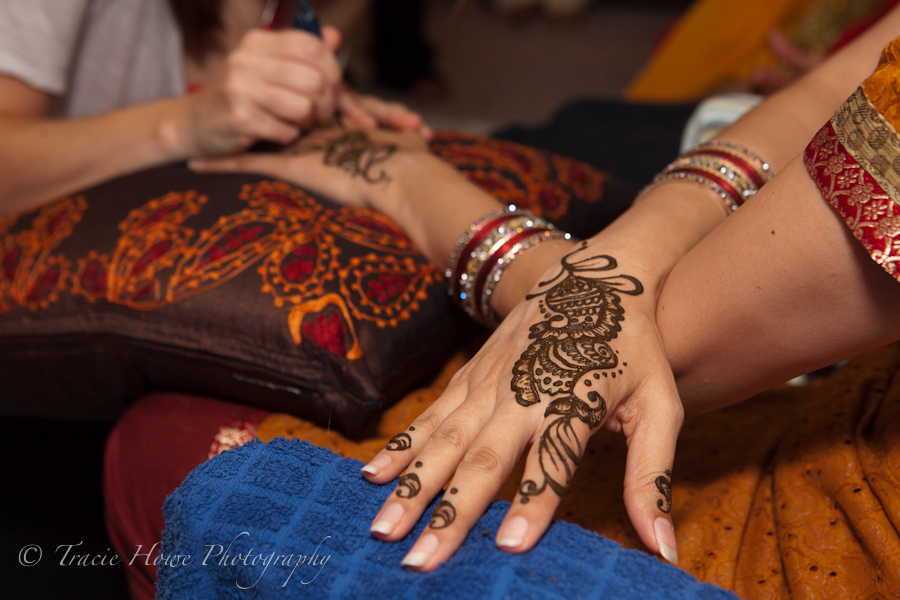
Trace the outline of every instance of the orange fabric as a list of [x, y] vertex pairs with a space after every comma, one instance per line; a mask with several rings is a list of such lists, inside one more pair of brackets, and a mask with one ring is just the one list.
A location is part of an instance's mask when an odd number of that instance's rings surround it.
[[900, 128], [900, 37], [889, 43], [883, 51], [879, 64], [874, 73], [863, 83], [862, 87], [868, 99], [878, 111], [884, 117], [894, 126], [895, 130]]
[[755, 0], [751, 2], [731, 0], [701, 0], [694, 3], [675, 28], [664, 40], [626, 92], [626, 98], [632, 101], [657, 101], [680, 102], [694, 100], [708, 93], [713, 87], [726, 81], [745, 80], [755, 67], [774, 64], [774, 57], [767, 47], [767, 34], [772, 29], [795, 25], [805, 11], [819, 0]]
[[735, 91], [746, 88], [745, 84], [754, 70], [763, 67], [783, 68], [783, 64], [769, 48], [768, 35], [771, 30], [778, 30], [798, 49], [815, 56], [830, 54], [877, 22], [898, 0], [757, 0], [750, 2], [739, 0], [698, 0], [665, 38], [626, 93], [628, 99], [634, 101], [679, 102], [695, 100], [717, 91]]
[[[892, 345], [855, 360], [824, 382], [809, 388], [777, 388], [742, 404], [696, 419], [684, 427], [674, 468], [672, 513], [676, 526], [681, 567], [701, 580], [732, 590], [747, 600], [877, 597], [893, 597], [900, 588], [900, 381], [900, 345]], [[603, 431], [591, 441], [569, 494], [564, 497], [556, 516], [598, 532], [634, 549], [642, 547], [627, 517], [621, 497], [626, 448], [623, 437]], [[280, 436], [299, 437], [366, 462], [434, 400], [465, 359], [458, 355], [434, 385], [411, 394], [385, 414], [373, 438], [357, 442], [286, 415], [271, 415], [259, 426], [258, 435], [265, 441]], [[499, 496], [511, 500], [523, 471], [521, 462]]]

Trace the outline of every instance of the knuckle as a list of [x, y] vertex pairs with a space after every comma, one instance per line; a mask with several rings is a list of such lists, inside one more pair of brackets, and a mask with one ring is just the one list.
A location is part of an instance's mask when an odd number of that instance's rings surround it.
[[470, 450], [465, 456], [460, 464], [460, 470], [471, 471], [491, 476], [497, 475], [503, 471], [504, 462], [500, 455], [493, 447], [487, 446], [480, 446]]
[[235, 131], [246, 133], [253, 127], [252, 119], [248, 111], [238, 104], [237, 106], [232, 106], [229, 119], [229, 126]]
[[294, 118], [298, 120], [303, 120], [309, 117], [313, 108], [313, 103], [307, 96], [297, 96], [294, 102], [293, 112], [294, 114]]
[[226, 77], [222, 88], [225, 95], [229, 102], [233, 104], [239, 102], [244, 97], [242, 81], [240, 77], [231, 74]]
[[272, 137], [278, 142], [285, 145], [295, 140], [300, 132], [299, 128], [289, 126], [285, 126], [274, 133]]
[[245, 49], [239, 48], [230, 54], [227, 58], [225, 63], [229, 73], [239, 72], [251, 67], [253, 60], [251, 53]]
[[455, 425], [450, 425], [444, 424], [435, 431], [431, 438], [434, 442], [440, 445], [447, 446], [456, 451], [464, 451], [468, 446], [468, 441], [467, 437], [462, 429]]
[[413, 425], [416, 429], [416, 431], [423, 430], [429, 434], [429, 435], [436, 431], [441, 425], [441, 421], [439, 417], [432, 413], [421, 414], [413, 423]]
[[318, 69], [314, 69], [306, 76], [307, 82], [306, 81], [307, 87], [314, 95], [320, 95], [326, 90], [326, 81], [324, 75]]

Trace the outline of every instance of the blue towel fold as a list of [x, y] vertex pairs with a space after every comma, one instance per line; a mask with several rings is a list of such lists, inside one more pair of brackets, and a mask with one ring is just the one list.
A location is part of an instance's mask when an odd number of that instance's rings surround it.
[[328, 450], [295, 440], [277, 439], [267, 444], [256, 441], [218, 456], [195, 469], [165, 503], [166, 524], [159, 569], [157, 599], [356, 598], [395, 600], [422, 598], [564, 599], [589, 598], [639, 599], [660, 598], [671, 600], [692, 598], [738, 600], [730, 592], [698, 582], [688, 574], [640, 552], [625, 549], [614, 542], [568, 523], [555, 521], [536, 548], [523, 555], [513, 555], [497, 550], [494, 537], [509, 504], [495, 501], [451, 560], [433, 573], [421, 574], [402, 569], [400, 562], [429, 521], [430, 509], [403, 542], [384, 543], [369, 535], [369, 523], [395, 486], [376, 486], [362, 479], [359, 461], [343, 459]]

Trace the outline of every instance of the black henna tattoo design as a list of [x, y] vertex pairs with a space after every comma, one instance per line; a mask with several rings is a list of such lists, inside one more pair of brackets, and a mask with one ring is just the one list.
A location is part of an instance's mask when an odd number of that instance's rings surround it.
[[327, 166], [334, 166], [342, 169], [352, 177], [360, 176], [364, 180], [371, 184], [390, 181], [390, 178], [383, 169], [377, 174], [373, 174], [373, 170], [380, 164], [385, 162], [393, 155], [397, 148], [394, 144], [374, 142], [366, 133], [361, 131], [347, 131], [342, 135], [328, 142], [323, 146], [312, 149], [324, 151], [323, 163]]
[[664, 496], [665, 500], [658, 498], [657, 505], [660, 511], [667, 514], [670, 512], [671, 508], [672, 493], [671, 486], [671, 474], [670, 470], [665, 470], [665, 476], [658, 476], [655, 481], [656, 486], [660, 493]]
[[413, 473], [407, 473], [400, 478], [396, 492], [396, 496], [403, 498], [411, 498], [417, 495], [421, 489], [421, 483], [417, 474]]
[[545, 416], [559, 415], [542, 434], [539, 443], [539, 459], [544, 481], [525, 480], [520, 487], [521, 503], [527, 503], [530, 497], [541, 493], [548, 487], [561, 496], [568, 492], [575, 466], [580, 464], [584, 449], [573, 425], [577, 419], [592, 429], [599, 427], [606, 415], [606, 401], [598, 392], [585, 390], [591, 385], [589, 376], [599, 380], [598, 370], [607, 377], [607, 369], [615, 377], [619, 359], [608, 343], [618, 335], [624, 316], [619, 294], [636, 295], [643, 293], [643, 286], [636, 278], [626, 275], [599, 277], [599, 273], [616, 269], [618, 264], [613, 257], [601, 255], [575, 260], [571, 258], [585, 249], [587, 243], [562, 258], [560, 273], [550, 280], [540, 283], [539, 287], [553, 286], [543, 291], [527, 296], [527, 300], [543, 296], [538, 305], [544, 320], [531, 325], [529, 337], [533, 341], [514, 365], [511, 387], [519, 404], [525, 407], [548, 400]]
[[436, 529], [442, 529], [447, 527], [456, 519], [456, 510], [450, 501], [442, 500], [437, 504], [432, 512], [432, 518], [429, 527]]
[[[386, 447], [386, 450], [391, 451], [400, 451], [409, 449], [411, 446], [411, 437], [407, 433], [403, 432], [394, 436]], [[395, 448], [392, 446], [396, 444]]]

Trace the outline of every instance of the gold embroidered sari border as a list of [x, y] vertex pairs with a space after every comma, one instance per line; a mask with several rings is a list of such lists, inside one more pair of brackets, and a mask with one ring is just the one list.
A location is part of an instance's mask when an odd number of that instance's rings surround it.
[[894, 127], [877, 109], [869, 100], [862, 87], [859, 87], [834, 114], [831, 121], [838, 139], [848, 153], [878, 184], [890, 196], [895, 205], [900, 199], [900, 135]]

